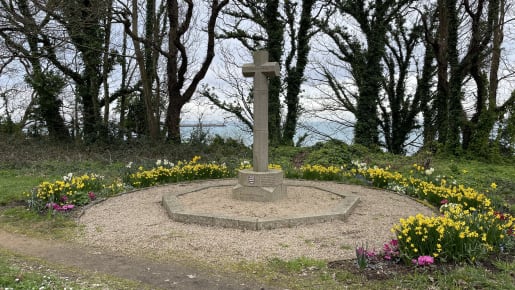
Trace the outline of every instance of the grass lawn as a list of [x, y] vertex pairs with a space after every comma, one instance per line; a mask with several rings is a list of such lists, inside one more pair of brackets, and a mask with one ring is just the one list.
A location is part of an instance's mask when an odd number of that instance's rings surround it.
[[21, 173], [15, 170], [0, 170], [0, 206], [23, 200], [23, 192], [29, 192], [32, 188], [36, 186], [41, 182], [49, 178], [45, 176], [36, 176], [31, 174]]

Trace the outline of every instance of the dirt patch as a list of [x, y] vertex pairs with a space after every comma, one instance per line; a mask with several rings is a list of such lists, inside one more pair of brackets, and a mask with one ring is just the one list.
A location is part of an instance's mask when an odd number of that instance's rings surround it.
[[15, 252], [43, 259], [52, 263], [56, 263], [66, 266], [70, 266], [93, 272], [98, 272], [140, 282], [154, 289], [274, 289], [251, 281], [246, 281], [240, 277], [210, 272], [178, 263], [170, 262], [162, 263], [139, 257], [126, 255], [95, 247], [86, 247], [64, 242], [43, 240], [10, 233], [0, 230], [0, 247]]

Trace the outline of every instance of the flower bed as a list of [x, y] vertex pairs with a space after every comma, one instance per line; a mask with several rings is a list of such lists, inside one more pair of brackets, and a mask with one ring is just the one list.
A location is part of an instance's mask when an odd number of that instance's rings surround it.
[[[363, 166], [351, 171], [356, 175], [363, 176], [377, 187], [393, 190], [424, 200], [436, 207], [440, 207], [441, 216], [430, 216], [417, 215], [403, 219], [391, 229], [398, 240], [398, 245], [402, 260], [411, 261], [417, 265], [424, 265], [431, 264], [435, 261], [448, 262], [473, 262], [479, 258], [485, 257], [488, 253], [513, 250], [515, 243], [515, 237], [513, 231], [515, 219], [511, 214], [495, 212], [489, 198], [484, 194], [473, 189], [453, 182], [449, 183], [444, 177], [431, 178], [434, 168], [426, 169], [414, 163], [413, 175], [406, 177], [397, 172], [391, 172], [387, 169], [375, 167], [370, 169]], [[495, 182], [490, 186], [495, 189]]]
[[62, 177], [64, 179], [51, 182], [45, 181], [41, 183], [35, 188], [31, 192], [27, 193], [29, 207], [39, 211], [46, 209], [51, 209], [57, 211], [63, 212], [71, 210], [76, 206], [81, 206], [87, 204], [96, 198], [95, 192], [118, 192], [123, 190], [123, 186], [119, 181], [108, 185], [104, 181], [104, 177], [96, 174], [86, 174], [77, 176], [70, 173]]
[[[128, 174], [125, 181], [132, 186], [137, 188], [153, 186], [159, 184], [202, 179], [208, 179], [225, 178], [231, 176], [230, 172], [225, 164], [207, 163], [199, 163], [201, 156], [196, 156], [190, 161], [180, 161], [175, 164], [165, 160], [162, 163], [160, 159], [156, 163], [157, 167], [146, 169], [144, 167], [140, 166], [136, 172]], [[132, 164], [127, 167], [130, 169]]]

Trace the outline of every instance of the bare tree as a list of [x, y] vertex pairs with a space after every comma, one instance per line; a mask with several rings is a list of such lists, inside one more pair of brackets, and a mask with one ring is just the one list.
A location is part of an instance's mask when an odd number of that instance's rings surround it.
[[[137, 0], [131, 0], [130, 8], [121, 2], [119, 2], [124, 8], [122, 13], [125, 30], [132, 39], [135, 53], [135, 57], [138, 67], [141, 80], [143, 103], [145, 107], [145, 115], [147, 131], [151, 139], [157, 140], [160, 136], [159, 111], [160, 101], [158, 97], [159, 88], [155, 88], [157, 77], [157, 69], [159, 54], [163, 41], [165, 32], [163, 30], [166, 26], [165, 15], [166, 11], [164, 2], [157, 4], [156, 0], [146, 1], [144, 12], [144, 35], [140, 36], [140, 23], [139, 19], [141, 12], [139, 9], [139, 4]], [[163, 29], [160, 28], [163, 24]]]
[[[437, 34], [430, 33], [428, 16], [423, 17], [426, 29], [426, 40], [432, 47], [437, 60], [438, 74], [438, 82], [437, 95], [434, 106], [437, 117], [436, 123], [438, 142], [444, 145], [448, 153], [457, 154], [463, 151], [471, 151], [475, 154], [489, 155], [490, 143], [489, 139], [494, 127], [502, 112], [515, 101], [512, 97], [502, 104], [497, 104], [499, 79], [498, 74], [501, 56], [504, 26], [506, 22], [504, 18], [507, 10], [507, 2], [503, 0], [496, 0], [492, 1], [480, 0], [472, 2], [467, 0], [461, 1], [438, 1], [436, 13], [438, 21]], [[472, 108], [468, 109], [464, 107], [464, 102], [473, 102]], [[465, 90], [465, 86], [474, 88], [474, 93], [470, 93]]]
[[21, 0], [14, 3], [12, 1], [0, 0], [0, 6], [2, 9], [0, 16], [6, 27], [0, 30], [0, 36], [4, 41], [6, 47], [10, 49], [12, 53], [11, 61], [15, 58], [20, 59], [25, 65], [27, 72], [26, 80], [36, 92], [38, 113], [45, 123], [50, 137], [60, 141], [69, 137], [69, 133], [65, 125], [60, 109], [62, 103], [59, 96], [65, 84], [64, 79], [58, 74], [45, 68], [40, 57], [45, 54], [41, 47], [40, 36], [45, 26], [49, 23], [50, 19], [48, 14], [41, 18], [37, 16], [43, 12], [37, 7], [27, 0]]
[[[224, 12], [226, 21], [221, 38], [238, 40], [241, 46], [251, 51], [267, 48], [270, 55], [270, 60], [281, 63], [285, 74], [284, 78], [271, 78], [269, 82], [269, 116], [268, 120], [269, 138], [271, 144], [293, 145], [293, 138], [295, 134], [301, 109], [300, 103], [301, 87], [305, 80], [305, 72], [311, 47], [310, 40], [317, 31], [314, 20], [318, 17], [321, 10], [317, 4], [323, 2], [317, 0], [287, 1], [272, 0], [264, 1], [248, 1], [238, 0]], [[247, 117], [252, 115], [248, 104], [252, 102], [252, 94], [245, 90], [228, 98], [229, 102], [220, 101], [228, 96], [218, 96], [211, 91], [205, 91], [204, 95], [210, 99], [214, 104], [237, 117], [238, 119], [251, 127], [252, 122]], [[283, 107], [286, 113], [284, 117], [281, 111]], [[282, 95], [285, 102], [280, 101]], [[285, 121], [281, 125], [281, 120]]]
[[[329, 51], [338, 61], [346, 63], [350, 66], [350, 72], [356, 86], [357, 92], [349, 92], [343, 89], [327, 70], [325, 77], [337, 96], [355, 117], [354, 134], [354, 143], [375, 148], [380, 147], [379, 132], [380, 119], [378, 113], [383, 76], [382, 61], [386, 55], [387, 33], [391, 31], [392, 23], [412, 1], [408, 0], [400, 1], [357, 1], [330, 1], [333, 5], [327, 14], [332, 16], [319, 24], [324, 33], [331, 39], [334, 45]], [[347, 26], [351, 22], [356, 24]]]
[[168, 106], [165, 123], [167, 128], [168, 139], [175, 143], [181, 143], [180, 127], [181, 111], [183, 106], [190, 101], [200, 82], [204, 78], [211, 63], [215, 55], [215, 30], [218, 17], [223, 7], [227, 5], [229, 0], [210, 0], [208, 19], [205, 28], [207, 40], [204, 57], [198, 69], [194, 74], [190, 82], [186, 85], [186, 75], [188, 72], [188, 53], [183, 41], [184, 34], [189, 31], [195, 5], [193, 0], [185, 0], [187, 6], [185, 15], [179, 15], [179, 5], [177, 0], [167, 0], [167, 15], [169, 24], [168, 43], [168, 51], [163, 54], [167, 61], [168, 91]]

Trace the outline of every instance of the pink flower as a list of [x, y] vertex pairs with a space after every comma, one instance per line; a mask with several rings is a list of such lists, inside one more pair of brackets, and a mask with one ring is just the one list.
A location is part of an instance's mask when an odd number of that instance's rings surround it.
[[61, 211], [59, 212], [71, 210], [75, 207], [73, 204], [68, 204], [61, 206], [59, 204], [55, 203], [50, 203], [46, 204], [46, 206], [47, 208], [51, 208], [56, 211]]
[[392, 260], [394, 258], [399, 256], [398, 245], [398, 240], [394, 239], [393, 239], [388, 243], [386, 243], [383, 245], [384, 259], [390, 261], [388, 260]]
[[61, 200], [64, 204], [68, 199], [67, 196], [62, 196], [61, 199]]
[[412, 262], [416, 265], [420, 266], [424, 266], [434, 264], [434, 258], [430, 256], [419, 256], [418, 259], [413, 259]]
[[68, 204], [66, 205], [65, 205], [61, 207], [62, 211], [66, 211], [71, 210], [75, 207], [74, 206], [73, 204]]
[[443, 199], [443, 201], [442, 199], [440, 203], [443, 205], [443, 204], [447, 204], [448, 202], [448, 200], [447, 199]]
[[374, 251], [375, 250], [370, 250], [372, 251], [366, 251], [366, 254], [367, 258], [372, 259], [376, 257], [376, 255]]

